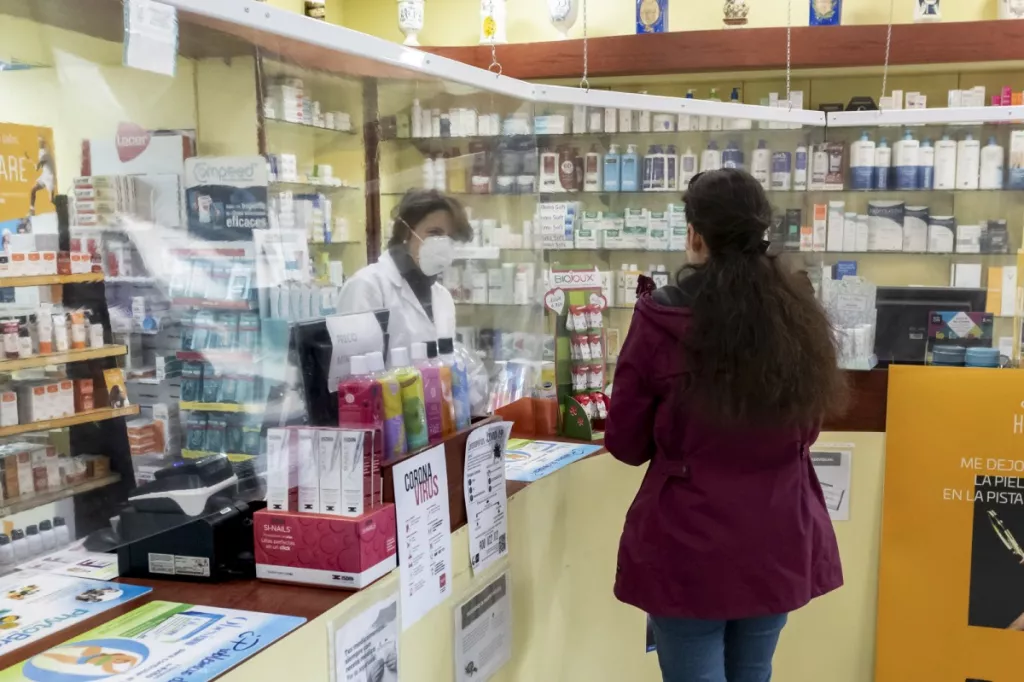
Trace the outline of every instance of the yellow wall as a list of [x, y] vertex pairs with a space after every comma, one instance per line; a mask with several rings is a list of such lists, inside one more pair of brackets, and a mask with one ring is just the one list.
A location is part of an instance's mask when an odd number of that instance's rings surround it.
[[[625, 513], [641, 480], [643, 470], [628, 468], [605, 455], [577, 463], [533, 484], [509, 501], [509, 564], [512, 583], [514, 634], [512, 662], [493, 678], [494, 682], [558, 681], [563, 682], [658, 682], [656, 657], [644, 653], [644, 614], [615, 600], [612, 593], [617, 545]], [[844, 565], [846, 586], [793, 615], [776, 656], [776, 678], [785, 682], [871, 682], [873, 676], [874, 642], [884, 449], [884, 434], [827, 433], [821, 441], [854, 443], [850, 522], [835, 523]], [[269, 682], [286, 679], [320, 682], [328, 681], [328, 621], [349, 618], [397, 587], [397, 571], [390, 576], [307, 625], [223, 678], [225, 682]], [[402, 636], [399, 645], [401, 678], [407, 682], [434, 682], [453, 679], [453, 607], [492, 575], [473, 578], [468, 568], [468, 539], [464, 528], [453, 535], [455, 580], [452, 599], [428, 614]]]
[[[480, 3], [476, 0], [426, 0], [425, 28], [419, 39], [425, 45], [473, 45], [479, 42], [478, 20]], [[342, 19], [328, 18], [354, 29], [396, 41], [404, 39], [397, 28], [397, 4], [390, 0], [341, 0], [343, 5]], [[510, 42], [532, 42], [558, 39], [558, 32], [548, 23], [547, 0], [508, 0], [508, 38]], [[591, 37], [635, 33], [635, 3], [631, 0], [590, 0], [588, 7], [588, 31]], [[690, 0], [669, 0], [670, 31], [718, 29], [722, 27], [722, 1], [694, 2]], [[879, 24], [888, 22], [890, 3], [886, 0], [846, 0], [843, 18], [845, 24]], [[992, 0], [948, 0], [942, 4], [945, 21], [966, 21], [996, 18], [996, 3]], [[787, 0], [748, 0], [750, 27], [786, 26]], [[910, 23], [913, 16], [913, 1], [894, 0], [894, 22]], [[792, 0], [792, 25], [803, 26], [808, 24], [808, 7], [805, 0]], [[580, 15], [569, 37], [583, 37], [582, 5]]]

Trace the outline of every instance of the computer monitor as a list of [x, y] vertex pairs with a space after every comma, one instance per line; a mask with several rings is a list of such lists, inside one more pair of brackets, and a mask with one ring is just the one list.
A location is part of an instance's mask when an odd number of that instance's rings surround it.
[[944, 287], [878, 287], [876, 299], [877, 317], [875, 344], [875, 351], [880, 365], [899, 364], [924, 364], [927, 356], [929, 317], [931, 312], [985, 312], [987, 293], [985, 289]]

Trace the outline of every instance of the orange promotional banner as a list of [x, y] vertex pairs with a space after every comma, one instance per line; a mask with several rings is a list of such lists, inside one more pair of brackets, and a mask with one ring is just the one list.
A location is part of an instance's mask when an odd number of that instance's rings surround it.
[[886, 459], [877, 628], [876, 682], [1017, 682], [1023, 679], [1021, 653], [1024, 649], [1024, 385], [1024, 373], [1013, 370], [894, 366], [889, 371]]
[[33, 232], [32, 223], [44, 215], [49, 227], [56, 231], [56, 211], [53, 201], [53, 194], [57, 191], [56, 166], [52, 129], [40, 127], [0, 123], [0, 232]]

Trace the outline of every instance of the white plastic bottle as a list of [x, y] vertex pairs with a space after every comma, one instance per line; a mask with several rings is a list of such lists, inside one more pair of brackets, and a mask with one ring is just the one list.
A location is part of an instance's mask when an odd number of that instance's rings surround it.
[[889, 188], [889, 175], [891, 168], [891, 150], [888, 146], [886, 138], [882, 138], [875, 150], [874, 171], [874, 189], [879, 190], [885, 190]]
[[705, 172], [713, 170], [718, 170], [722, 168], [722, 157], [721, 152], [718, 148], [718, 144], [714, 141], [710, 141], [707, 148], [702, 152], [700, 168], [700, 172]]
[[431, 156], [427, 156], [424, 160], [422, 167], [422, 188], [428, 190], [435, 188], [435, 159]]
[[39, 525], [40, 537], [43, 544], [43, 550], [46, 552], [50, 552], [56, 549], [57, 543], [56, 536], [53, 530], [52, 523], [50, 520], [43, 520]]
[[56, 546], [58, 549], [68, 545], [71, 541], [70, 534], [63, 517], [58, 516], [53, 519], [54, 530], [56, 538]]
[[41, 554], [43, 550], [43, 545], [42, 540], [39, 534], [38, 526], [34, 524], [26, 526], [26, 540], [29, 552], [31, 557], [35, 557]]
[[31, 556], [28, 544], [25, 538], [24, 532], [20, 529], [13, 529], [11, 535], [13, 556], [15, 564], [28, 560]]
[[957, 151], [957, 143], [950, 139], [947, 134], [935, 143], [934, 160], [934, 178], [933, 189], [938, 190], [953, 190], [956, 186]]
[[412, 107], [411, 120], [411, 130], [413, 138], [420, 138], [425, 137], [422, 126], [422, 107], [419, 99], [414, 99]]
[[[723, 130], [723, 120], [721, 116], [707, 116], [707, 129], [711, 131], [719, 131]], [[716, 88], [711, 88], [708, 101], [721, 103], [721, 99], [718, 97]]]
[[0, 533], [0, 573], [6, 572], [14, 567], [14, 551], [9, 537], [5, 534]]
[[935, 150], [930, 140], [924, 140], [921, 144], [919, 152], [919, 167], [918, 188], [925, 190], [931, 190], [934, 186], [934, 174]]
[[687, 147], [685, 153], [681, 155], [679, 162], [679, 189], [685, 190], [693, 176], [697, 174], [698, 170], [698, 159], [692, 148]]
[[903, 139], [898, 142], [899, 147], [895, 151], [894, 160], [896, 185], [896, 189], [903, 190], [911, 190], [918, 189], [917, 183], [919, 172], [919, 158], [920, 144], [909, 130], [904, 133]]
[[762, 139], [758, 141], [757, 148], [752, 152], [751, 167], [751, 174], [762, 186], [766, 190], [770, 189], [771, 179], [771, 150], [768, 149], [766, 141]]
[[993, 136], [981, 151], [979, 187], [984, 190], [998, 190], [1003, 188], [1004, 178], [1004, 151]]
[[956, 190], [978, 190], [980, 163], [980, 141], [973, 138], [972, 134], [966, 134], [964, 138], [957, 143]]
[[793, 189], [796, 191], [807, 191], [808, 159], [808, 149], [805, 143], [800, 143], [796, 148], [794, 153], [793, 170]]
[[434, 160], [433, 189], [444, 192], [447, 191], [447, 177], [446, 158], [444, 154], [439, 154]]
[[852, 143], [850, 147], [851, 190], [870, 190], [873, 186], [873, 178], [875, 162], [875, 142], [869, 138], [867, 131], [861, 133], [860, 139]]
[[593, 145], [590, 151], [586, 154], [584, 164], [584, 191], [589, 192], [600, 192], [602, 189], [602, 179], [601, 175], [602, 159], [596, 145]]

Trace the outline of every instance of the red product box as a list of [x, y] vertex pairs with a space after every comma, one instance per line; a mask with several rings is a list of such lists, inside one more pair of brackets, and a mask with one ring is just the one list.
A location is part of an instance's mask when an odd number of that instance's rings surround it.
[[257, 578], [271, 581], [318, 585], [353, 590], [365, 588], [397, 567], [397, 532], [394, 504], [385, 504], [372, 509], [360, 517], [342, 517], [332, 515], [261, 510], [254, 514], [255, 549]]

